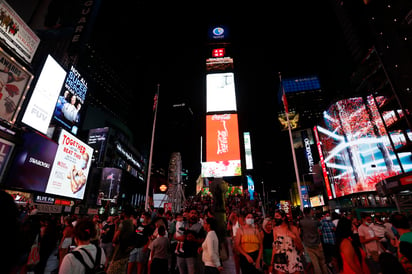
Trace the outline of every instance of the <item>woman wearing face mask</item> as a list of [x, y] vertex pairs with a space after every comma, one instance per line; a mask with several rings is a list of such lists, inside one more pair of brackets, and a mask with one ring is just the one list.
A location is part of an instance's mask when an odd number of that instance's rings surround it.
[[263, 241], [262, 237], [260, 233], [254, 224], [254, 215], [250, 213], [245, 216], [245, 225], [238, 229], [236, 236], [236, 246], [240, 256], [240, 266], [242, 273], [250, 274], [255, 273], [259, 273], [263, 251]]
[[303, 246], [301, 241], [297, 227], [289, 223], [287, 216], [285, 212], [281, 210], [277, 210], [275, 213], [274, 218], [275, 227], [273, 229], [273, 236], [274, 240], [273, 244], [273, 248], [270, 272], [275, 273], [303, 273], [303, 265], [301, 257], [301, 251], [303, 250]]

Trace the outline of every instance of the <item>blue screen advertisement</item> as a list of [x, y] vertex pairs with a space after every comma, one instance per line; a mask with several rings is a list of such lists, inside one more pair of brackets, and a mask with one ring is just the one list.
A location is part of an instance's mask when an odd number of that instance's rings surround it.
[[56, 121], [65, 128], [69, 130], [72, 134], [77, 134], [78, 128], [81, 121], [81, 116], [83, 107], [88, 89], [87, 81], [83, 78], [79, 72], [72, 66], [66, 77], [65, 83], [57, 101], [53, 116], [54, 121]]

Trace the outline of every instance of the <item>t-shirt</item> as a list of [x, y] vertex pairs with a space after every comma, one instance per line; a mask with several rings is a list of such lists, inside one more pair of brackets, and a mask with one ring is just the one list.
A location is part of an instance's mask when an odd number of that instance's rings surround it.
[[107, 224], [107, 223], [102, 227], [103, 231], [106, 231], [108, 228], [108, 231], [104, 233], [101, 234], [101, 237], [102, 243], [108, 243], [112, 242], [115, 230], [115, 224]]
[[[372, 253], [375, 252], [381, 253], [382, 251], [380, 246], [380, 242], [375, 240], [376, 241], [371, 241], [362, 245], [364, 246], [367, 256], [371, 256]], [[364, 237], [366, 240], [372, 238], [376, 236], [376, 235], [373, 229], [369, 226], [363, 224], [361, 225], [360, 225], [358, 229], [359, 237]]]
[[161, 259], [168, 259], [169, 241], [169, 239], [168, 238], [163, 236], [164, 237], [159, 237], [154, 240], [151, 245], [151, 249], [153, 253], [152, 258], [152, 259], [156, 258]]
[[320, 238], [320, 234], [318, 228], [320, 227], [320, 223], [319, 221], [308, 216], [306, 216], [300, 221], [300, 225], [302, 233], [302, 239], [305, 246], [310, 247], [315, 247], [319, 246], [321, 242]]
[[[61, 265], [59, 269], [59, 273], [72, 274], [70, 273], [76, 274], [80, 274], [85, 273], [85, 268], [81, 262], [73, 255], [73, 254], [69, 253], [64, 256], [64, 257]], [[81, 254], [86, 264], [92, 267], [93, 265], [89, 258], [85, 252], [79, 248], [83, 248], [87, 250], [94, 259], [95, 259], [97, 252], [96, 246], [92, 244], [87, 245], [78, 246], [78, 247], [73, 250], [75, 251], [79, 251]], [[106, 262], [106, 258], [105, 253], [102, 249], [101, 252], [101, 265], [104, 265]]]
[[187, 240], [188, 233], [192, 234], [196, 239], [204, 239], [205, 237], [205, 231], [200, 223], [199, 222], [187, 227], [187, 231], [185, 234], [186, 238], [184, 242], [183, 247], [184, 252], [177, 255], [179, 257], [188, 258], [197, 256], [197, 251], [200, 246], [197, 242], [193, 241]]

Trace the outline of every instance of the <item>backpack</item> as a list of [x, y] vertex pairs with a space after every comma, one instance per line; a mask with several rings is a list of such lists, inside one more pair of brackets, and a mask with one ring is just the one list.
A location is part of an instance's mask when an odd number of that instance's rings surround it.
[[93, 260], [92, 256], [91, 255], [86, 249], [82, 248], [79, 248], [85, 252], [93, 264], [93, 268], [90, 268], [86, 263], [83, 258], [83, 257], [79, 251], [75, 251], [71, 252], [75, 257], [76, 259], [82, 263], [85, 268], [85, 273], [88, 274], [106, 274], [106, 272], [104, 268], [104, 265], [101, 265], [100, 260], [101, 262], [101, 252], [102, 252], [100, 247], [96, 247], [97, 249], [96, 260]]

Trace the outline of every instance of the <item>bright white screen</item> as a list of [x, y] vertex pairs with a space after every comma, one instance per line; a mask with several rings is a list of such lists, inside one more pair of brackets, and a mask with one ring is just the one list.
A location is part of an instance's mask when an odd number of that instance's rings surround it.
[[23, 117], [22, 122], [39, 131], [44, 134], [46, 134], [51, 120], [58, 96], [60, 92], [66, 76], [66, 71], [49, 55], [47, 58], [31, 97]]
[[206, 95], [207, 101], [206, 110], [207, 112], [226, 111], [236, 111], [236, 100], [234, 80], [234, 73], [215, 73], [213, 74], [207, 74], [206, 77]]

